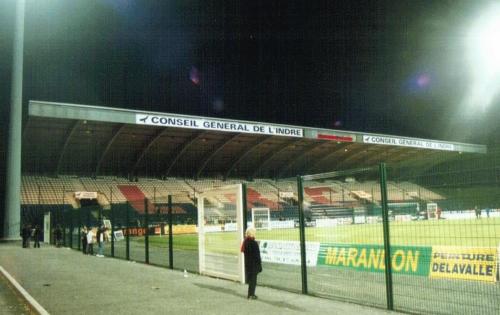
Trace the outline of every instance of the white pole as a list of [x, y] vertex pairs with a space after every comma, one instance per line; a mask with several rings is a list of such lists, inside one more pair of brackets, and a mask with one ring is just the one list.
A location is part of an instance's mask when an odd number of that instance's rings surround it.
[[6, 172], [6, 188], [5, 209], [3, 239], [8, 240], [16, 240], [20, 239], [20, 219], [21, 167], [21, 137], [22, 115], [23, 60], [24, 46], [24, 28], [25, 6], [25, 0], [16, 0], [16, 13], [13, 48], [13, 60], [11, 84], [11, 96], [10, 113], [9, 130]]

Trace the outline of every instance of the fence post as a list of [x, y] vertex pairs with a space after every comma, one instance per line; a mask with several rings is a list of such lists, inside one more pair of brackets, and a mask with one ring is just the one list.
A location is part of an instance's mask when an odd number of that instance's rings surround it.
[[73, 220], [74, 216], [74, 213], [72, 209], [69, 209], [70, 214], [69, 216], [70, 222], [69, 235], [69, 246], [72, 250], [73, 248], [73, 236], [74, 224]]
[[380, 175], [381, 200], [382, 204], [383, 231], [384, 240], [385, 262], [386, 295], [387, 297], [387, 309], [393, 310], [393, 294], [392, 277], [391, 254], [390, 245], [389, 222], [388, 210], [387, 195], [387, 180], [386, 167], [385, 163], [380, 163], [379, 167]]
[[[247, 228], [248, 223], [247, 220], [247, 214], [248, 210], [247, 205], [247, 187], [246, 183], [243, 183], [242, 186], [242, 206], [243, 226], [243, 240], [245, 237], [245, 232]], [[255, 223], [254, 226], [255, 228]]]
[[297, 176], [297, 181], [298, 203], [299, 220], [300, 240], [301, 266], [302, 286], [302, 294], [308, 294], [307, 281], [306, 255], [305, 236], [305, 223], [303, 209], [303, 180], [301, 176]]
[[114, 214], [113, 205], [114, 204], [110, 203], [111, 228], [111, 257], [114, 257], [115, 255], [115, 250], [114, 233], [114, 227], [115, 221]]
[[168, 198], [168, 216], [169, 236], [168, 234], [169, 242], [169, 268], [173, 270], [173, 235], [172, 226], [173, 226], [172, 222], [173, 218], [172, 211], [172, 197], [169, 193]]
[[67, 213], [63, 204], [62, 215], [61, 223], [59, 226], [62, 230], [62, 239], [63, 243], [62, 246], [65, 247], [67, 246], [66, 240], [67, 236], [66, 234], [67, 224]]
[[126, 203], [126, 231], [127, 229], [126, 238], [126, 259], [129, 260], [130, 260], [130, 217], [129, 219], [130, 205], [128, 200]]
[[82, 225], [81, 212], [81, 208], [78, 208], [74, 210], [77, 212], [78, 226], [77, 241], [78, 245], [78, 249], [79, 251], [81, 250], [85, 251], [85, 249], [82, 249], [82, 240], [81, 242], [83, 226]]
[[145, 219], [144, 221], [145, 231], [144, 235], [145, 247], [145, 263], [148, 264], [149, 264], [149, 231], [148, 204], [148, 199], [146, 198], [144, 198]]
[[91, 228], [91, 209], [88, 207], [86, 207], [85, 210], [86, 217], [86, 221], [87, 227]]

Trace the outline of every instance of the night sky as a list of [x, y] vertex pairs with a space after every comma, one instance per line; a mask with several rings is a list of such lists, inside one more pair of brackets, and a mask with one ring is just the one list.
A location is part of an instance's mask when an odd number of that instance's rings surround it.
[[[464, 38], [471, 23], [491, 1], [428, 0], [346, 1], [234, 1], [35, 0], [27, 0], [24, 71], [24, 100], [33, 99], [248, 120], [459, 141], [489, 143], [499, 131], [500, 99], [498, 92], [486, 109], [463, 105], [470, 82], [469, 68], [466, 64]], [[14, 8], [14, 0], [0, 0], [0, 104], [4, 123], [9, 101], [11, 49]]]

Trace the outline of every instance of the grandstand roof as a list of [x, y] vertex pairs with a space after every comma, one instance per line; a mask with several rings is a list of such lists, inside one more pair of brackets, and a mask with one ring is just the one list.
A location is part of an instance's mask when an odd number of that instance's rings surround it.
[[206, 177], [271, 178], [290, 177], [299, 174], [309, 174], [371, 166], [381, 162], [402, 165], [408, 163], [434, 163], [455, 157], [462, 153], [486, 153], [486, 146], [469, 144], [355, 132], [204, 117], [130, 110], [115, 108], [36, 101], [29, 101], [29, 117], [23, 130], [23, 174], [75, 174], [89, 176], [102, 175], [164, 177], [172, 176], [198, 178]]

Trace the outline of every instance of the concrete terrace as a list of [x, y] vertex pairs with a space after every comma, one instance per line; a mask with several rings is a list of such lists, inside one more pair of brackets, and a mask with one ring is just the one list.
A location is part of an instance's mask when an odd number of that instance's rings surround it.
[[86, 256], [75, 250], [45, 246], [40, 249], [24, 249], [17, 243], [0, 243], [0, 265], [37, 301], [51, 314], [213, 314], [384, 314], [397, 314], [385, 310], [297, 294], [264, 287], [257, 287], [258, 300], [246, 300], [246, 286], [238, 283], [191, 274], [184, 278], [183, 272], [110, 258], [101, 258]]

